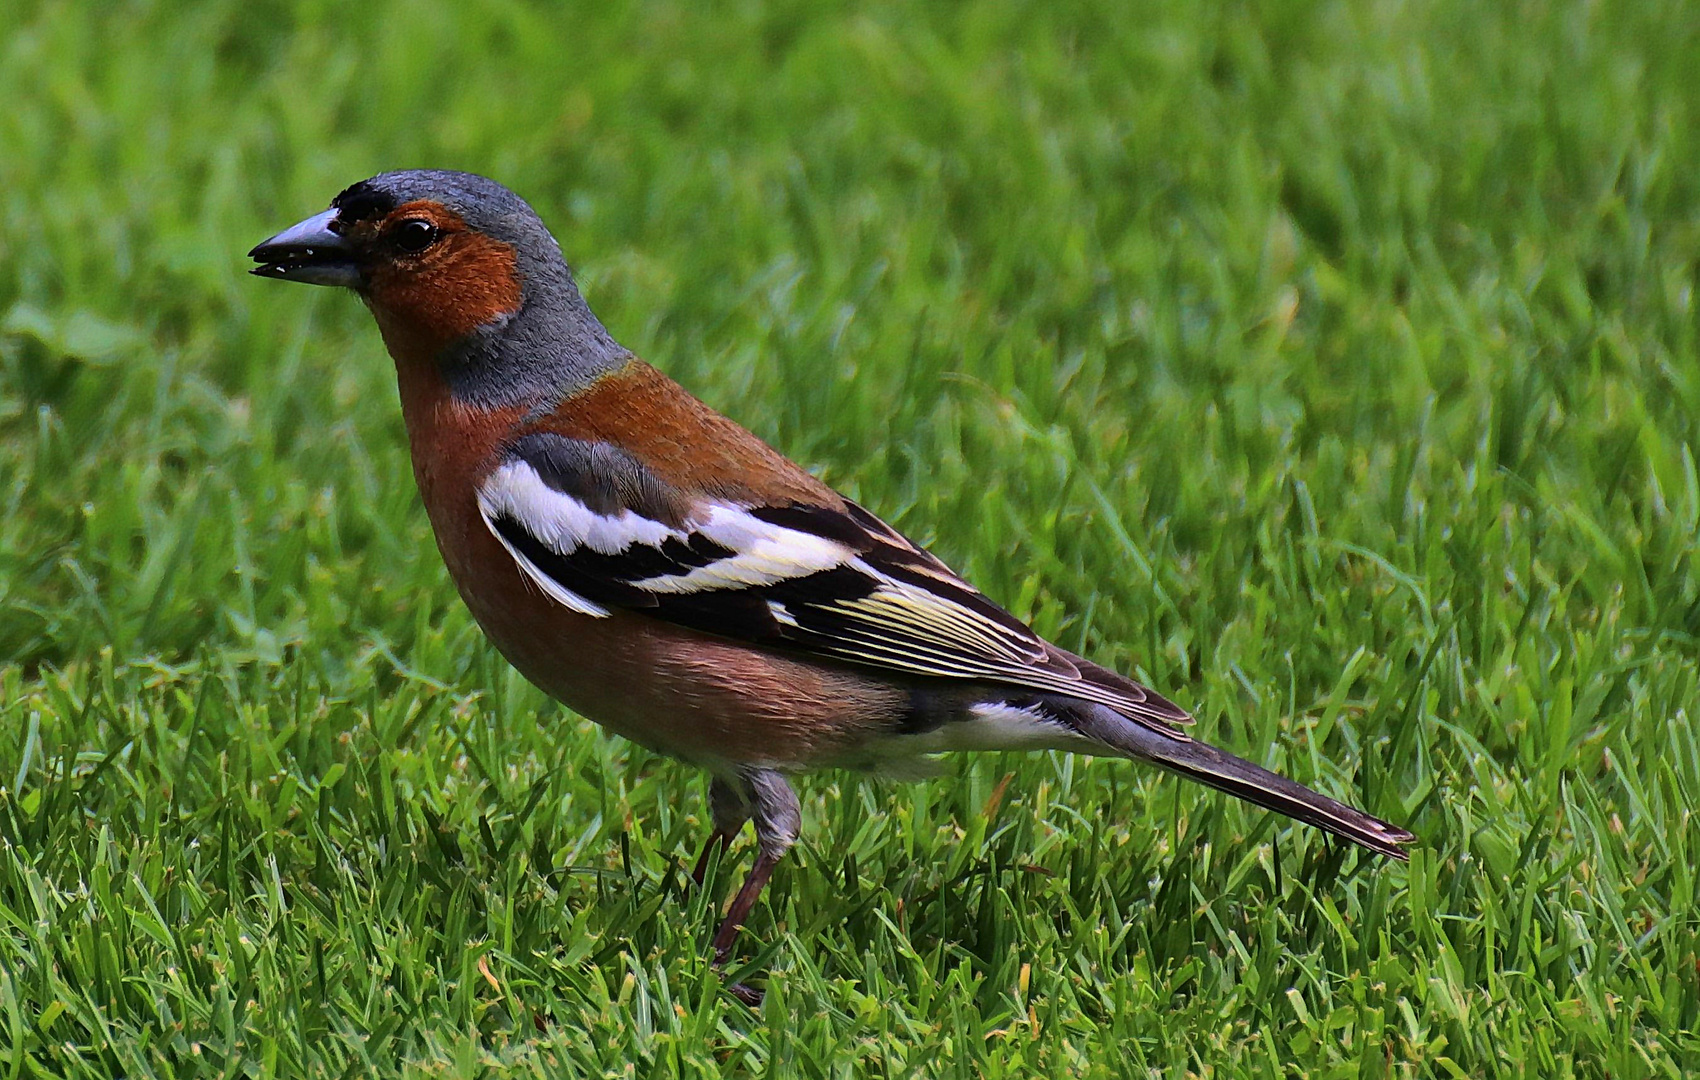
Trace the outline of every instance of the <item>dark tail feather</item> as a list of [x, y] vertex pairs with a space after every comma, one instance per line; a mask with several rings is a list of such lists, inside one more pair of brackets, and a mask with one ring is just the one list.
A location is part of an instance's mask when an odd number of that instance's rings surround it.
[[1148, 761], [1168, 770], [1254, 804], [1317, 827], [1383, 855], [1403, 861], [1409, 857], [1402, 847], [1415, 842], [1414, 834], [1313, 791], [1293, 781], [1197, 740], [1161, 735], [1102, 706], [1089, 706], [1077, 723], [1080, 732], [1128, 756]]

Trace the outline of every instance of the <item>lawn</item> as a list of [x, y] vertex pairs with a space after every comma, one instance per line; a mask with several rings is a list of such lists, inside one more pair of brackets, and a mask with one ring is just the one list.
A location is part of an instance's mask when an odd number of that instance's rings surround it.
[[[1700, 14], [1689, 4], [1118, 3], [595, 5], [71, 2], [0, 5], [0, 1071], [5, 1077], [482, 1076], [1682, 1077], [1700, 1072], [1700, 575], [1700, 77]], [[474, 169], [518, 189], [555, 229], [593, 305], [620, 340], [928, 546], [1057, 642], [1168, 690], [1213, 741], [1417, 831], [1411, 864], [1390, 865], [1223, 797], [1117, 760], [1010, 754], [955, 758], [918, 786], [826, 773], [802, 781], [806, 836], [757, 909], [730, 973], [704, 962], [716, 914], [752, 855], [746, 839], [704, 892], [685, 878], [708, 826], [701, 775], [608, 737], [532, 690], [489, 649], [447, 582], [413, 486], [391, 368], [368, 315], [351, 296], [248, 278], [245, 249], [374, 171], [407, 165]], [[725, 991], [741, 975], [768, 987], [753, 1012]]]

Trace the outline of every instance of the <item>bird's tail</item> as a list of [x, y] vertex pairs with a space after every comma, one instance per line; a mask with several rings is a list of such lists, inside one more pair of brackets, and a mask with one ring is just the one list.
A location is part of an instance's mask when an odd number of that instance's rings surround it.
[[1128, 719], [1103, 706], [1092, 705], [1082, 710], [1076, 721], [1078, 731], [1124, 755], [1146, 761], [1259, 806], [1315, 826], [1378, 853], [1400, 860], [1409, 859], [1402, 846], [1416, 842], [1413, 834], [1203, 742], [1182, 735], [1170, 736]]

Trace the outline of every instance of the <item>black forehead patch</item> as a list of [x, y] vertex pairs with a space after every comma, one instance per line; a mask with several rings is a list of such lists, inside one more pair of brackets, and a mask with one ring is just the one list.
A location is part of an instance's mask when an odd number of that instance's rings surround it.
[[382, 217], [402, 205], [424, 199], [439, 203], [475, 230], [511, 244], [536, 244], [541, 251], [548, 240], [547, 230], [528, 205], [515, 194], [497, 182], [475, 174], [445, 170], [398, 170], [372, 176], [347, 188], [332, 202], [341, 222], [348, 223]]
[[336, 196], [331, 205], [338, 210], [338, 221], [345, 223], [381, 218], [394, 210], [399, 203], [395, 193], [366, 180], [350, 186]]

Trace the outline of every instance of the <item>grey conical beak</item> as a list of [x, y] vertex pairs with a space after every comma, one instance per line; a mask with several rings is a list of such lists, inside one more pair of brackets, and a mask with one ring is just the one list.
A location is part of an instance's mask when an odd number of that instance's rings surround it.
[[330, 228], [339, 211], [332, 208], [305, 220], [273, 236], [251, 249], [249, 256], [262, 264], [250, 271], [257, 276], [321, 285], [357, 288], [363, 284], [363, 277], [348, 241]]

